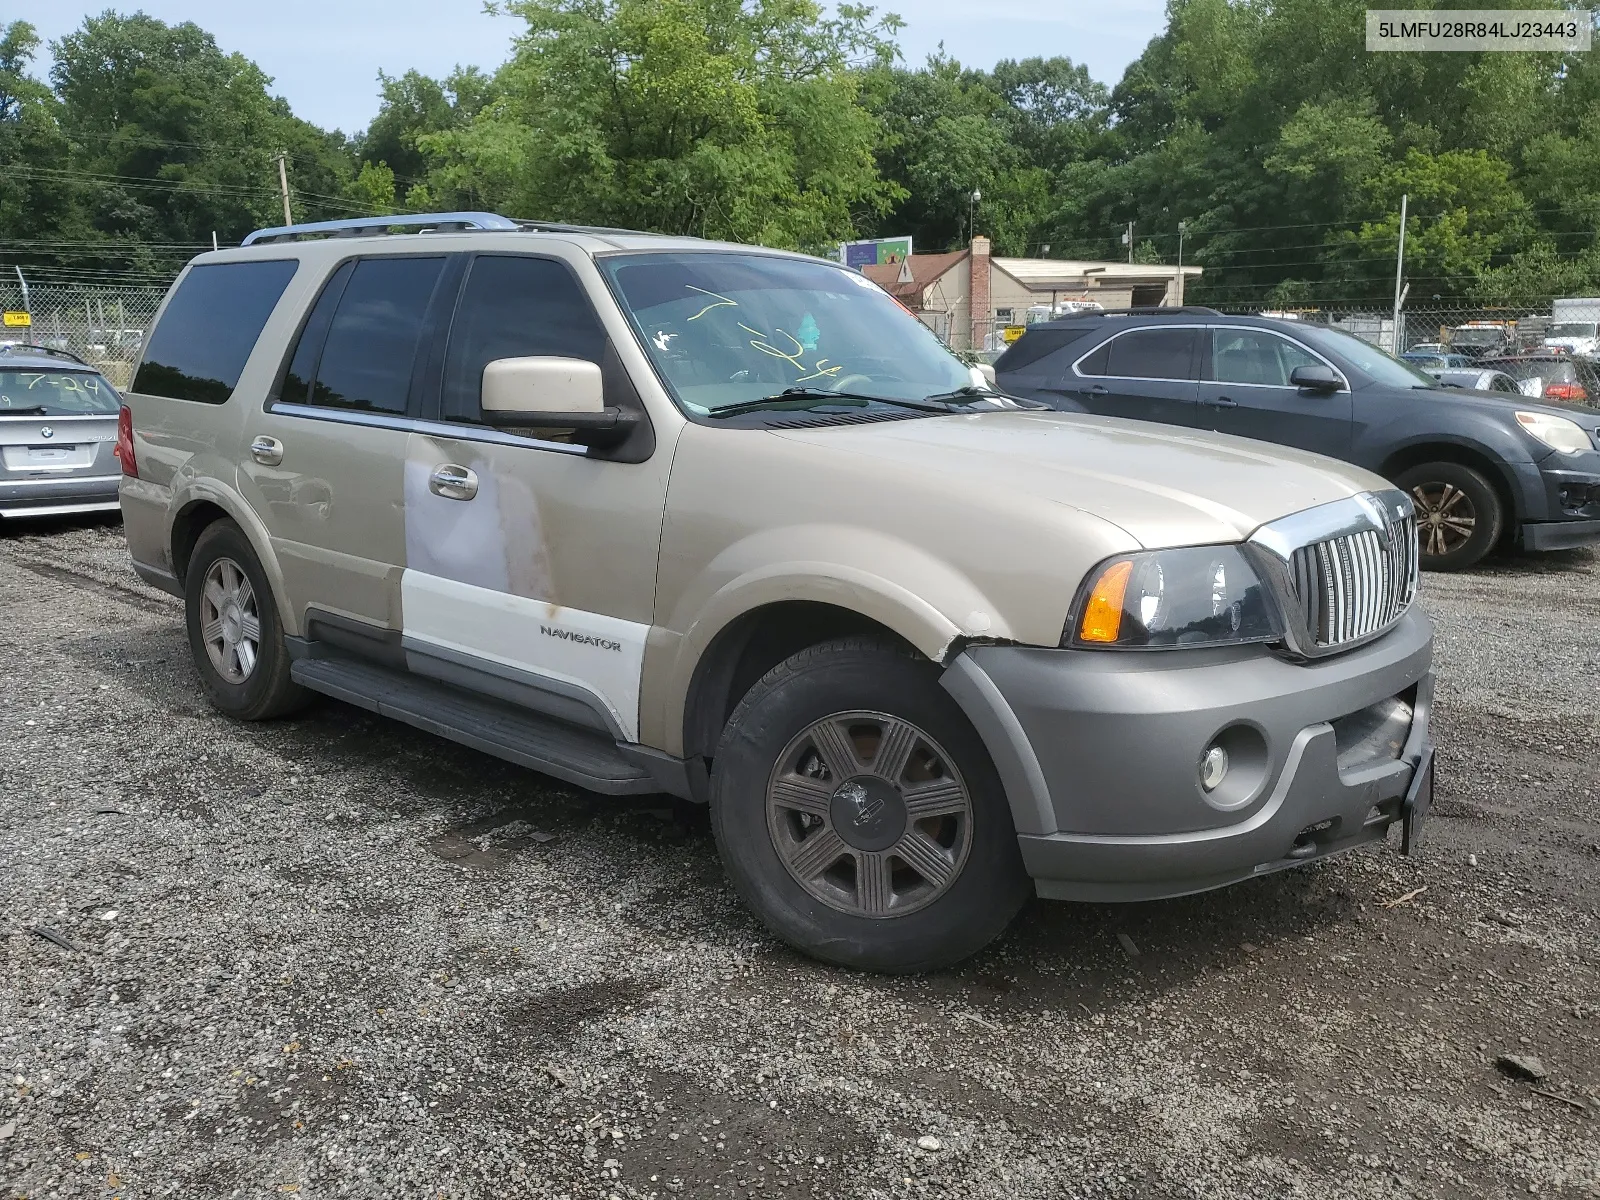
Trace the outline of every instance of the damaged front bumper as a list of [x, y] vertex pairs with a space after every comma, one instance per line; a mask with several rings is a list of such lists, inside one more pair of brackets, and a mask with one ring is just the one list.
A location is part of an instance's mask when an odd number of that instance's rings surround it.
[[[1003, 646], [969, 647], [947, 670], [942, 681], [981, 733], [1007, 790], [1024, 860], [1041, 896], [1090, 901], [1144, 900], [1202, 891], [1309, 862], [1382, 838], [1415, 799], [1420, 820], [1427, 798], [1412, 796], [1411, 785], [1430, 747], [1428, 728], [1433, 689], [1431, 625], [1415, 606], [1392, 631], [1355, 651], [1312, 662], [1290, 662], [1261, 647], [1142, 654]], [[1200, 761], [1215, 744], [1226, 748], [1230, 771], [1211, 791], [1201, 784]]]

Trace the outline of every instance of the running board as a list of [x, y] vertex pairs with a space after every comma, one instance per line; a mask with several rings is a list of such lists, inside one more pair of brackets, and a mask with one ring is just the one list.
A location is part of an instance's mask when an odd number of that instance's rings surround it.
[[291, 678], [302, 686], [572, 784], [611, 795], [655, 793], [663, 789], [648, 770], [630, 758], [608, 737], [484, 698], [417, 676], [370, 663], [347, 660], [302, 658], [291, 663]]

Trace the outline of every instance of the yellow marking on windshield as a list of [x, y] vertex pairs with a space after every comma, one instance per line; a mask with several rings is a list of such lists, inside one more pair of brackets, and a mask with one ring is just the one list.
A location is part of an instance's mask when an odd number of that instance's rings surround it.
[[[776, 332], [795, 346], [793, 352], [786, 352], [774, 345], [763, 332], [739, 321], [738, 327], [753, 336], [748, 344], [760, 352], [789, 361], [801, 374], [794, 382], [802, 383], [812, 379], [837, 377], [843, 369], [843, 365], [827, 366], [828, 358], [818, 359], [810, 371], [802, 360], [807, 348], [799, 339], [780, 327]], [[705, 306], [687, 320], [693, 322], [718, 307], [738, 307], [738, 303], [732, 299], [709, 290], [686, 284], [687, 289], [713, 298], [715, 302]]]
[[796, 379], [797, 384], [812, 379], [826, 377], [836, 377], [843, 369], [842, 364], [829, 367], [824, 366], [829, 360], [825, 358], [817, 360], [813, 374], [803, 375]]
[[714, 292], [691, 285], [684, 285], [691, 290], [714, 298], [717, 302], [707, 305], [687, 320], [693, 321], [698, 319], [706, 313], [718, 307], [738, 307], [737, 302], [729, 298]]

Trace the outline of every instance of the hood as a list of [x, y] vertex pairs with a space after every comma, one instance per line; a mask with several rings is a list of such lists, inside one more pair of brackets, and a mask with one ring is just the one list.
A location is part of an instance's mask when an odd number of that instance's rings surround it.
[[891, 488], [902, 471], [932, 479], [957, 504], [965, 491], [1006, 491], [1040, 497], [1089, 513], [1121, 528], [1146, 548], [1241, 541], [1261, 525], [1291, 513], [1390, 485], [1360, 468], [1314, 454], [1220, 434], [1066, 412], [1026, 410], [966, 414], [775, 432], [775, 436], [825, 447], [832, 453], [852, 452], [881, 463], [878, 482]]
[[1440, 387], [1429, 390], [1457, 402], [1470, 403], [1497, 414], [1514, 423], [1514, 411], [1540, 412], [1573, 420], [1593, 434], [1600, 425], [1600, 407], [1587, 403], [1528, 396], [1514, 396], [1510, 394], [1477, 389]]

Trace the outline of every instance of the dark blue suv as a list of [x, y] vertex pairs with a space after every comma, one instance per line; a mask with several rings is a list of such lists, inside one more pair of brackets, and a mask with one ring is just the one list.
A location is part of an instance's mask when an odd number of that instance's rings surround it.
[[1448, 387], [1349, 333], [1324, 326], [1189, 307], [1086, 314], [1033, 326], [994, 363], [1000, 389], [1063, 409], [1223, 432], [1318, 452], [1371, 469], [1410, 492], [1417, 506], [1423, 566], [1447, 570], [1471, 566], [1503, 542], [1539, 551], [1600, 542], [1600, 409]]

